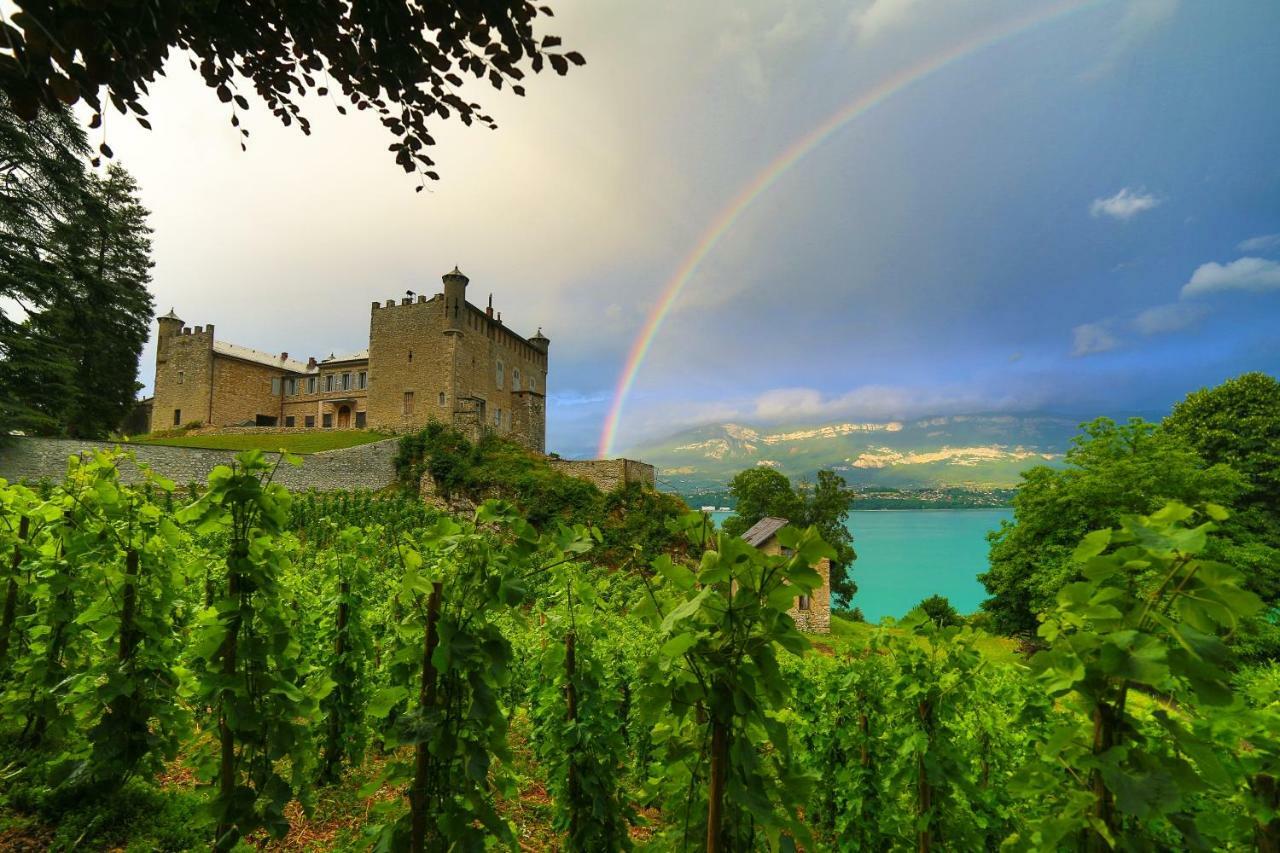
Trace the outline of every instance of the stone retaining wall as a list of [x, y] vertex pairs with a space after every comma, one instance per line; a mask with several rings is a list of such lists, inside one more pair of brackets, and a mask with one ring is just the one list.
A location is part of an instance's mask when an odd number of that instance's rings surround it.
[[547, 462], [552, 468], [570, 476], [590, 481], [605, 493], [611, 492], [623, 485], [636, 482], [655, 487], [655, 469], [653, 465], [624, 458], [605, 460], [570, 460], [548, 457]]
[[[192, 482], [203, 483], [215, 465], [230, 465], [239, 451], [87, 441], [55, 438], [13, 437], [8, 444], [0, 447], [0, 478], [10, 481], [61, 480], [65, 475], [68, 457], [78, 453], [121, 447], [134, 453], [137, 459], [181, 488]], [[284, 463], [278, 468], [275, 481], [292, 490], [333, 491], [347, 489], [379, 490], [396, 482], [394, 463], [398, 439], [388, 439], [363, 445], [302, 456], [303, 464], [297, 468]], [[140, 476], [135, 466], [127, 462], [121, 466], [121, 479], [126, 482], [138, 482]], [[278, 454], [268, 452], [267, 457], [274, 459]]]

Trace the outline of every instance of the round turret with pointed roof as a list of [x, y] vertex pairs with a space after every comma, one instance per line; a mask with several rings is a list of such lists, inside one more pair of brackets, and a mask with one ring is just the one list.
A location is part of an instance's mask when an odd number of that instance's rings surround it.
[[469, 281], [468, 277], [460, 271], [456, 264], [455, 267], [450, 271], [442, 276], [443, 281], [447, 281], [451, 279], [460, 279], [464, 284]]
[[533, 337], [529, 338], [529, 343], [545, 352], [548, 349], [550, 341], [543, 333], [541, 327], [537, 327], [539, 328]]
[[175, 320], [179, 322], [183, 322], [176, 314], [173, 308], [171, 307], [170, 311], [166, 314], [157, 319], [171, 320]]

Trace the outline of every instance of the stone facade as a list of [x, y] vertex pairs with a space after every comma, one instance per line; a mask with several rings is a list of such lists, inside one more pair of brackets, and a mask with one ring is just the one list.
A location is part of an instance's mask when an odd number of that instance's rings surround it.
[[[815, 633], [830, 633], [830, 560], [824, 557], [812, 567], [822, 578], [820, 586], [814, 589], [811, 595], [797, 597], [796, 604], [788, 612], [800, 630]], [[758, 546], [761, 550], [770, 555], [778, 555], [783, 552], [776, 536], [771, 536]]]
[[547, 461], [552, 468], [570, 476], [590, 481], [606, 494], [624, 485], [636, 482], [645, 484], [654, 489], [656, 480], [654, 465], [624, 458], [605, 460], [568, 460], [550, 457]]
[[[0, 477], [11, 482], [48, 480], [59, 481], [65, 477], [68, 458], [72, 455], [120, 447], [133, 453], [137, 459], [182, 488], [191, 483], [205, 483], [210, 472], [216, 465], [230, 465], [238, 453], [230, 451], [151, 445], [124, 445], [69, 439], [14, 437], [10, 443], [0, 447]], [[292, 490], [333, 491], [347, 489], [381, 490], [396, 482], [394, 463], [399, 439], [389, 439], [353, 447], [304, 456], [299, 468], [284, 463], [277, 468], [275, 481]], [[141, 478], [134, 463], [126, 462], [120, 467], [122, 480], [129, 483], [138, 482]]]
[[482, 310], [466, 301], [467, 278], [456, 269], [443, 276], [444, 292], [372, 304], [367, 351], [303, 362], [215, 340], [213, 326], [189, 328], [172, 312], [160, 318], [152, 430], [166, 429], [195, 422], [218, 426], [253, 425], [323, 429], [371, 428], [398, 432], [420, 429], [432, 420], [453, 425], [477, 438], [485, 430], [504, 435], [536, 451], [544, 452], [549, 341], [540, 331], [528, 340], [510, 330], [491, 306]]

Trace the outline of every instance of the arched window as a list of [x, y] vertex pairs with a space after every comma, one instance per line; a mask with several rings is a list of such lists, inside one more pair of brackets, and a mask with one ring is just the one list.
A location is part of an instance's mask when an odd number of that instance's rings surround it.
[[504, 388], [504, 380], [505, 368], [502, 361], [498, 361], [496, 367], [496, 387], [500, 390]]
[[521, 390], [521, 376], [519, 368], [513, 368], [512, 375], [512, 392], [518, 392]]

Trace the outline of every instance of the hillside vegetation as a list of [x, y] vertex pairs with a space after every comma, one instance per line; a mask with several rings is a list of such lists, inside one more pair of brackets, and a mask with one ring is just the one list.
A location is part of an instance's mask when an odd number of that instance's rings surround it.
[[[966, 619], [935, 595], [900, 621], [871, 626], [835, 618], [832, 635], [804, 636], [787, 611], [822, 580], [813, 565], [838, 556], [816, 525], [779, 529], [780, 554], [768, 555], [667, 498], [636, 486], [610, 495], [561, 477], [539, 458], [493, 436], [474, 444], [439, 426], [402, 440], [399, 464], [409, 489], [391, 494], [294, 495], [271, 481], [274, 466], [257, 450], [213, 471], [200, 494], [179, 497], [162, 477], [124, 486], [114, 453], [70, 461], [65, 481], [39, 491], [0, 482], [0, 548], [10, 555], [0, 586], [0, 845], [6, 848], [508, 850], [1273, 850], [1280, 841], [1280, 665], [1237, 635], [1278, 612], [1275, 594], [1250, 567], [1277, 529], [1266, 475], [1280, 384], [1247, 376], [1190, 400], [1163, 425], [1094, 423], [1052, 490], [1064, 503], [1020, 502], [1014, 527], [1050, 542], [1028, 576], [1046, 596], [1033, 633], [1014, 640], [984, 633], [998, 612]], [[810, 500], [755, 469], [737, 484], [747, 502]], [[422, 470], [448, 485], [453, 510], [427, 506], [415, 496]], [[1076, 516], [1081, 496], [1114, 496], [1095, 525]], [[1228, 433], [1211, 430], [1221, 410], [1243, 412]], [[842, 498], [828, 476], [821, 502]], [[1158, 496], [1181, 483], [1185, 500]], [[1151, 509], [1127, 501], [1156, 494]], [[1189, 450], [1186, 431], [1206, 444]]]

